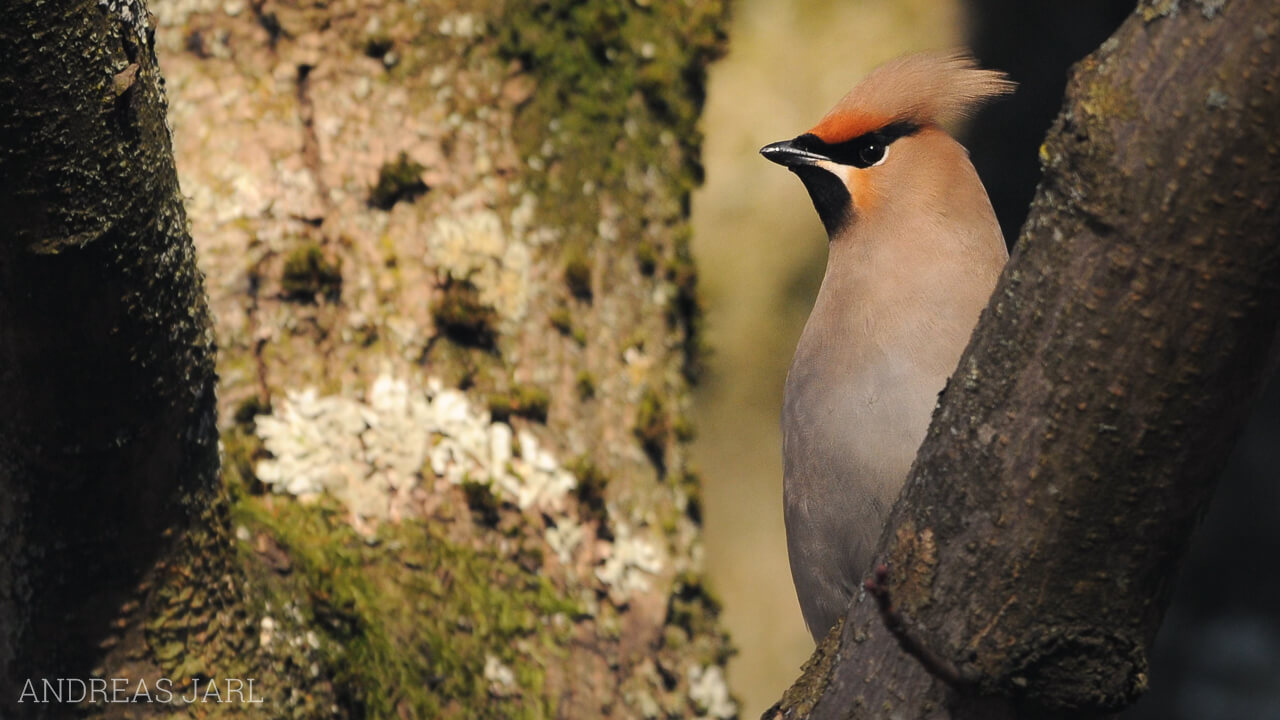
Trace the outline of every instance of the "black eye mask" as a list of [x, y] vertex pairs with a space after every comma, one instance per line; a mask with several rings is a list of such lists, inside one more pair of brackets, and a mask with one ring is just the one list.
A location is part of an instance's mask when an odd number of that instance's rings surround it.
[[920, 130], [920, 125], [909, 121], [897, 121], [877, 130], [837, 143], [828, 143], [811, 133], [766, 146], [759, 151], [769, 160], [786, 167], [801, 179], [829, 236], [834, 239], [853, 218], [852, 199], [843, 179], [819, 166], [823, 161], [864, 169], [874, 166], [884, 160], [889, 145], [897, 139], [911, 135]]
[[865, 169], [874, 165], [883, 159], [889, 145], [897, 139], [912, 135], [920, 130], [920, 125], [907, 121], [898, 121], [874, 131], [837, 143], [826, 143], [814, 134], [806, 134], [798, 137], [792, 142], [796, 147], [830, 159], [839, 164]]

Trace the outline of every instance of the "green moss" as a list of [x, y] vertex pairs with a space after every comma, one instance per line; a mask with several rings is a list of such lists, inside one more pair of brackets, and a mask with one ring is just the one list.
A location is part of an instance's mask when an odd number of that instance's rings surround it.
[[550, 396], [546, 391], [532, 385], [516, 385], [505, 393], [489, 396], [489, 409], [493, 420], [506, 422], [513, 416], [520, 416], [545, 424], [549, 410]]
[[233, 416], [234, 421], [237, 425], [250, 426], [258, 415], [267, 414], [271, 413], [271, 407], [255, 394], [241, 403], [236, 409]]
[[690, 383], [696, 383], [703, 375], [708, 352], [703, 335], [703, 310], [698, 290], [698, 274], [691, 252], [689, 235], [687, 231], [678, 235], [675, 255], [666, 265], [665, 272], [666, 278], [674, 288], [666, 309], [666, 316], [669, 326], [681, 334], [681, 344], [684, 350], [683, 374]]
[[[581, 178], [587, 177], [616, 204], [619, 238], [635, 238], [637, 263], [644, 274], [658, 272], [660, 254], [642, 232], [647, 224], [662, 223], [677, 230], [676, 260], [670, 280], [677, 286], [667, 314], [685, 353], [681, 369], [691, 382], [701, 375], [704, 362], [700, 305], [686, 236], [690, 192], [703, 180], [699, 153], [702, 137], [696, 125], [705, 95], [705, 66], [723, 51], [728, 4], [723, 0], [656, 0], [643, 6], [609, 0], [543, 0], [511, 6], [500, 32], [501, 51], [538, 80], [538, 92], [519, 111], [514, 134], [523, 157], [536, 156], [551, 130], [560, 155], [547, 171], [530, 175], [531, 190], [544, 199], [540, 207], [555, 208], [555, 225], [564, 229], [568, 251], [584, 254], [599, 235], [600, 201], [595, 193], [581, 193]], [[657, 170], [659, 183], [636, 193], [637, 175]], [[602, 283], [612, 283], [613, 268], [604, 268]], [[587, 334], [576, 330], [571, 333], [584, 345]], [[566, 281], [584, 290], [588, 286], [566, 276]]]
[[823, 696], [832, 678], [833, 670], [840, 652], [844, 618], [840, 617], [835, 626], [825, 637], [802, 667], [802, 674], [785, 693], [783, 697], [770, 712], [775, 712], [780, 717], [808, 717]]
[[678, 478], [679, 485], [685, 494], [686, 501], [685, 514], [691, 521], [700, 525], [703, 519], [702, 481], [700, 477], [696, 472], [686, 469]]
[[587, 370], [582, 370], [577, 375], [575, 386], [580, 400], [584, 402], [594, 398], [596, 394], [596, 382], [595, 375]]
[[494, 309], [480, 301], [478, 291], [470, 281], [448, 277], [440, 287], [440, 291], [431, 308], [432, 316], [437, 327], [447, 338], [461, 345], [494, 350], [496, 338], [494, 327], [498, 318]]
[[[147, 584], [154, 582], [157, 586], [149, 602], [142, 624], [149, 662], [154, 662], [167, 677], [175, 678], [175, 692], [179, 691], [179, 679], [214, 675], [226, 677], [257, 677], [264, 687], [278, 687], [282, 674], [273, 667], [261, 665], [256, 655], [257, 615], [255, 598], [248, 592], [242, 567], [243, 551], [230, 535], [230, 516], [227, 496], [218, 493], [199, 498], [198, 518], [187, 531], [178, 535], [170, 563], [161, 564]], [[208, 717], [226, 717], [232, 715], [214, 707]], [[190, 688], [184, 682], [182, 692]]]
[[256, 435], [248, 424], [238, 424], [221, 432], [220, 440], [222, 447], [221, 475], [223, 484], [234, 498], [243, 493], [262, 492], [263, 487], [256, 475], [255, 468], [257, 461], [267, 454], [260, 438]]
[[[674, 142], [683, 165], [673, 179], [685, 192], [702, 179], [698, 150], [701, 140], [696, 124], [705, 95], [705, 66], [725, 48], [724, 21], [728, 5], [722, 0], [654, 0], [647, 8], [608, 0], [547, 0], [518, 4], [510, 10], [501, 33], [501, 51], [540, 77], [540, 88], [525, 112], [547, 119], [558, 117], [567, 137], [590, 153], [563, 153], [593, 163], [591, 177], [608, 177], [624, 169], [614, 158], [644, 149], [658, 157]], [[528, 130], [517, 137], [531, 154], [541, 143], [546, 123], [526, 122], [516, 124]], [[634, 143], [627, 154], [614, 151], [619, 142]], [[565, 177], [583, 177], [576, 167], [565, 167]], [[670, 130], [672, 140], [665, 143], [659, 138], [663, 130]], [[581, 202], [594, 203], [594, 198], [580, 197]]]
[[481, 524], [493, 527], [497, 525], [500, 518], [499, 513], [500, 503], [489, 484], [485, 483], [467, 480], [462, 483], [462, 489], [468, 505], [477, 521]]
[[491, 395], [488, 400], [488, 407], [492, 420], [496, 421], [507, 422], [514, 413], [514, 408], [519, 403], [507, 394], [500, 394], [498, 395]]
[[[676, 577], [668, 603], [666, 622], [668, 629], [677, 628], [682, 631], [685, 639], [719, 635], [718, 620], [723, 604], [706, 585], [703, 579], [694, 573], [685, 572]], [[727, 642], [716, 646], [714, 656], [700, 659], [707, 664], [724, 664], [733, 653]]]
[[364, 43], [362, 50], [367, 57], [380, 60], [392, 49], [394, 44], [391, 38], [385, 33], [374, 33], [366, 37]]
[[370, 192], [368, 204], [387, 211], [399, 201], [410, 201], [428, 191], [429, 187], [423, 182], [422, 177], [425, 167], [410, 158], [402, 151], [395, 161], [384, 163], [379, 172], [378, 180]]
[[633, 432], [652, 461], [660, 470], [665, 469], [665, 452], [670, 432], [670, 423], [661, 396], [650, 387], [644, 393], [639, 403]]
[[541, 572], [545, 568], [546, 552], [541, 538], [537, 538], [523, 543], [518, 547], [515, 557], [516, 562], [527, 572], [535, 575]]
[[315, 302], [319, 297], [331, 302], [335, 302], [340, 298], [343, 281], [340, 262], [329, 259], [318, 245], [309, 243], [292, 251], [286, 258], [282, 275], [282, 289], [284, 297], [289, 300], [303, 302]]
[[494, 392], [505, 385], [510, 372], [496, 352], [496, 348], [490, 343], [486, 345], [468, 345], [463, 343], [471, 340], [471, 335], [452, 336], [446, 333], [444, 337], [450, 342], [429, 342], [420, 360], [426, 366], [448, 386], [473, 391], [482, 396]]
[[608, 477], [593, 463], [587, 457], [580, 457], [570, 464], [569, 469], [575, 475], [577, 482], [574, 492], [579, 504], [581, 518], [584, 522], [597, 521], [602, 535], [607, 534], [607, 525], [608, 515], [606, 507], [605, 490], [608, 484]]
[[667, 623], [682, 627], [692, 635], [716, 632], [716, 621], [722, 609], [722, 603], [706, 586], [700, 577], [686, 572], [677, 577], [673, 585], [673, 591], [669, 601]]
[[374, 324], [362, 324], [351, 328], [352, 334], [352, 342], [362, 348], [369, 348], [377, 342], [380, 336], [378, 329]]
[[[263, 503], [252, 497], [237, 509], [241, 520], [273, 535], [293, 560], [294, 573], [275, 577], [273, 606], [297, 601], [306, 623], [321, 634], [322, 674], [331, 678], [342, 716], [370, 718], [431, 717], [549, 718], [557, 716], [557, 698], [545, 696], [545, 668], [567, 656], [572, 624], [550, 622], [553, 615], [580, 616], [582, 608], [559, 593], [553, 585], [491, 549], [457, 544], [444, 537], [445, 529], [420, 520], [382, 526], [374, 543], [355, 533], [343, 519], [346, 511], [328, 498], [307, 506], [292, 502]], [[510, 697], [492, 696], [483, 669], [489, 655], [519, 671]]]
[[696, 429], [691, 419], [681, 414], [675, 421], [673, 425], [673, 431], [677, 440], [685, 443], [690, 442], [696, 438]]
[[[643, 4], [605, 0], [542, 0], [511, 5], [500, 30], [500, 52], [538, 80], [538, 92], [521, 108], [514, 129], [522, 158], [536, 156], [552, 131], [559, 157], [545, 172], [529, 175], [530, 189], [545, 200], [539, 206], [555, 209], [554, 225], [565, 230], [565, 245], [573, 252], [584, 253], [599, 236], [600, 200], [598, 193], [582, 193], [582, 178], [591, 178], [593, 185], [617, 204], [618, 236], [637, 243], [650, 222], [678, 226], [687, 218], [690, 192], [703, 180], [699, 151], [702, 139], [697, 123], [705, 96], [706, 65], [724, 50], [727, 0], [655, 0]], [[642, 268], [657, 269], [657, 254], [651, 247], [639, 254]], [[658, 184], [637, 182], [639, 174], [656, 171]], [[602, 283], [611, 283], [614, 268], [604, 268]]]
[[572, 321], [570, 309], [561, 305], [550, 312], [549, 321], [553, 328], [563, 335], [570, 335], [572, 331]]
[[592, 297], [591, 276], [591, 266], [582, 254], [573, 254], [566, 262], [563, 273], [563, 277], [566, 285], [572, 295], [581, 300], [590, 301]]
[[658, 263], [658, 255], [656, 250], [650, 242], [646, 241], [642, 241], [637, 245], [635, 255], [640, 272], [646, 276], [651, 276], [655, 273]]

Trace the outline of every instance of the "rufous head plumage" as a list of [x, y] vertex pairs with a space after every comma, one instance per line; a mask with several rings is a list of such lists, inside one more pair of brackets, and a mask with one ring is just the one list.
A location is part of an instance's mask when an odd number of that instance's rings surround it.
[[921, 126], [945, 124], [969, 116], [986, 100], [1013, 92], [1016, 84], [1000, 71], [980, 69], [972, 56], [962, 51], [918, 53], [897, 58], [876, 68], [837, 103], [810, 132], [829, 144], [839, 143], [898, 122], [906, 122]]
[[[1001, 72], [981, 69], [969, 54], [955, 51], [920, 53], [901, 57], [878, 67], [841, 99], [811, 130], [791, 140], [770, 144], [760, 151], [768, 159], [787, 167], [801, 178], [826, 229], [833, 239], [851, 227], [853, 218], [870, 214], [896, 197], [919, 197], [958, 203], [989, 202], [963, 150], [940, 126], [969, 115], [985, 100], [1012, 92], [1016, 85]], [[936, 205], [918, 209], [946, 213]], [[942, 192], [941, 185], [955, 192]]]

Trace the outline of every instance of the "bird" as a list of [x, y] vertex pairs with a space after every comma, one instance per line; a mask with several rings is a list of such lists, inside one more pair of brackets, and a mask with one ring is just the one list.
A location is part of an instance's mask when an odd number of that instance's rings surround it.
[[826, 268], [814, 304], [800, 337], [785, 382], [781, 416], [784, 517], [791, 573], [805, 623], [816, 644], [842, 619], [868, 570], [876, 542], [926, 433], [934, 407], [992, 293], [1009, 254], [989, 198], [966, 150], [942, 126], [970, 114], [983, 102], [1012, 92], [1016, 85], [1002, 72], [981, 68], [965, 50], [904, 55], [873, 70], [807, 133], [762, 147], [763, 156], [798, 175], [828, 235]]

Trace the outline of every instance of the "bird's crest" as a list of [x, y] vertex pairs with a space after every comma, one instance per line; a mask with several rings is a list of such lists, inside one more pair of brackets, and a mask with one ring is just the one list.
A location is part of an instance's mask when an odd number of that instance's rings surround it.
[[1012, 92], [1016, 84], [1000, 71], [980, 69], [972, 56], [963, 51], [927, 52], [903, 56], [878, 67], [848, 93], [810, 132], [828, 143], [838, 143], [884, 127], [895, 122], [905, 122], [923, 126], [942, 123], [967, 116], [985, 100]]

